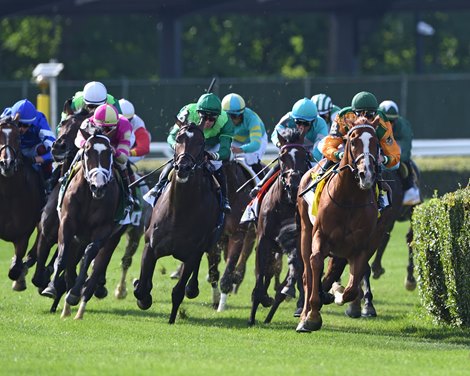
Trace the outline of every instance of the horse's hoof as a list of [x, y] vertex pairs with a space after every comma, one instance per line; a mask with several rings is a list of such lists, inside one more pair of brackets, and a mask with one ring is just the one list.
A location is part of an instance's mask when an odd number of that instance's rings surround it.
[[180, 271], [179, 269], [175, 271], [170, 274], [170, 278], [173, 279], [179, 279], [180, 277]]
[[377, 267], [371, 266], [372, 274], [373, 279], [378, 279], [385, 273], [385, 269], [382, 267]]
[[282, 294], [286, 296], [286, 300], [292, 298], [292, 299], [296, 297], [295, 294], [296, 296], [295, 286], [291, 284], [292, 285], [287, 285], [282, 288], [281, 293]]
[[199, 288], [190, 288], [186, 287], [185, 291], [185, 295], [188, 299], [192, 299], [196, 298], [199, 294]]
[[41, 295], [47, 297], [51, 298], [52, 299], [56, 299], [57, 295], [57, 291], [55, 287], [53, 286], [48, 286], [40, 292]]
[[267, 294], [260, 299], [260, 303], [261, 303], [263, 307], [268, 308], [272, 306], [274, 302], [274, 299], [270, 297]]
[[94, 294], [95, 297], [99, 299], [103, 299], [108, 296], [108, 291], [106, 287], [102, 285], [100, 285], [96, 287]]
[[300, 321], [296, 329], [297, 333], [311, 333], [309, 332], [320, 330], [322, 326], [322, 320], [318, 321], [320, 322], [315, 322], [311, 320], [303, 320], [301, 321]]
[[353, 318], [360, 318], [361, 316], [361, 309], [359, 304], [359, 306], [351, 303], [347, 309], [346, 309], [345, 313], [348, 317]]
[[71, 306], [77, 306], [80, 301], [80, 296], [74, 295], [69, 291], [66, 296], [66, 302]]
[[133, 283], [134, 290], [136, 288], [139, 283], [139, 280], [138, 279], [134, 279], [132, 283]]
[[13, 281], [12, 285], [12, 289], [15, 291], [19, 291], [17, 292], [23, 291], [27, 289], [26, 282], [24, 279], [19, 279], [21, 280], [17, 280]]
[[127, 289], [124, 287], [118, 286], [115, 290], [115, 297], [118, 299], [125, 299], [127, 296]]
[[294, 317], [300, 317], [303, 310], [303, 308], [297, 308], [294, 313], [293, 316]]
[[152, 304], [152, 296], [149, 294], [146, 298], [142, 299], [137, 299], [137, 306], [142, 310], [146, 310], [150, 308]]
[[378, 317], [377, 316], [377, 314], [375, 308], [372, 304], [365, 304], [361, 311], [361, 317], [366, 318]]
[[322, 292], [320, 295], [321, 300], [322, 304], [327, 305], [332, 304], [335, 300], [335, 296], [332, 294], [328, 292]]
[[23, 267], [20, 265], [15, 265], [11, 267], [9, 271], [8, 276], [11, 280], [15, 281], [19, 279], [23, 271]]
[[407, 277], [405, 280], [405, 286], [406, 290], [410, 291], [414, 291], [416, 288], [417, 284], [415, 279], [414, 278], [410, 280]]

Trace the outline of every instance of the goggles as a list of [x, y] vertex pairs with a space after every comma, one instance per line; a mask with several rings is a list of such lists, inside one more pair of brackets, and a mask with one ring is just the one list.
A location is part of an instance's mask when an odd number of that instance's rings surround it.
[[210, 112], [200, 111], [198, 113], [201, 119], [202, 119], [205, 121], [216, 121], [218, 117], [219, 116], [215, 114]]
[[26, 123], [19, 122], [18, 125], [18, 127], [23, 128], [29, 128], [30, 126], [30, 124], [26, 124]]
[[376, 111], [368, 110], [355, 110], [354, 112], [356, 116], [363, 116], [367, 118], [367, 119], [371, 119], [375, 118], [377, 112]]
[[315, 123], [316, 119], [312, 120], [313, 121], [308, 121], [304, 119], [294, 119], [295, 124], [298, 126], [302, 126], [306, 127], [307, 126], [311, 126]]

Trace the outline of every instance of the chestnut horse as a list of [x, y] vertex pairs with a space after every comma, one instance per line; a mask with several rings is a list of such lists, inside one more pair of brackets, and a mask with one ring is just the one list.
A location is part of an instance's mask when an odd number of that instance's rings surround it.
[[[375, 126], [367, 123], [367, 119], [360, 117], [345, 137], [344, 156], [339, 165], [337, 172], [329, 177], [320, 195], [316, 216], [302, 196], [297, 199], [301, 226], [301, 253], [304, 266], [303, 276], [305, 300], [300, 322], [297, 327], [297, 332], [309, 332], [321, 329], [322, 321], [320, 311], [322, 304], [322, 291], [321, 280], [325, 258], [330, 255], [346, 259], [350, 268], [349, 280], [344, 292], [335, 293], [335, 302], [340, 305], [362, 297], [361, 282], [368, 267], [368, 261], [376, 249], [381, 237], [377, 224], [378, 212], [376, 193], [376, 186], [379, 158], [379, 142], [375, 132]], [[310, 171], [302, 177], [301, 187], [302, 191], [313, 182]]]
[[20, 291], [26, 289], [25, 276], [27, 269], [23, 261], [30, 237], [39, 221], [41, 210], [45, 200], [45, 196], [38, 172], [35, 172], [30, 162], [23, 159], [20, 147], [20, 132], [18, 128], [18, 115], [15, 119], [7, 118], [0, 119], [0, 205], [1, 209], [0, 232], [0, 239], [14, 243], [15, 253], [8, 275], [13, 282], [13, 290]]
[[145, 310], [152, 306], [152, 297], [150, 293], [153, 285], [152, 280], [157, 260], [162, 257], [170, 255], [183, 262], [181, 276], [172, 291], [172, 308], [169, 320], [171, 324], [175, 322], [178, 310], [185, 294], [189, 298], [196, 298], [199, 293], [197, 278], [202, 255], [210, 249], [216, 241], [218, 224], [223, 222], [221, 215], [220, 197], [216, 192], [214, 179], [204, 153], [205, 139], [202, 129], [195, 124], [182, 125], [176, 137], [175, 151], [173, 163], [174, 169], [170, 182], [153, 209], [152, 217], [148, 228], [145, 233], [145, 244], [142, 255], [140, 277], [134, 281], [134, 294], [137, 299], [138, 307]]
[[[113, 151], [109, 138], [98, 133], [91, 135], [84, 129], [80, 129], [86, 140], [82, 156], [78, 170], [71, 178], [63, 197], [59, 215], [58, 246], [58, 255], [54, 265], [54, 276], [47, 288], [42, 291], [43, 295], [55, 298], [57, 294], [56, 287], [62, 272], [65, 270], [66, 291], [68, 291], [61, 318], [70, 315], [70, 305], [77, 305], [80, 301], [80, 306], [75, 318], [79, 319], [83, 318], [86, 304], [93, 295], [97, 285], [102, 277], [106, 275], [106, 270], [113, 252], [120, 238], [122, 226], [118, 224], [115, 217], [121, 200], [120, 184], [113, 171]], [[92, 274], [87, 278], [88, 268], [93, 260], [94, 261]], [[80, 271], [77, 277], [76, 266], [81, 260]]]
[[[296, 223], [296, 203], [297, 193], [302, 176], [309, 168], [308, 153], [303, 144], [300, 133], [296, 130], [287, 129], [285, 133], [279, 136], [281, 147], [279, 153], [280, 170], [279, 174], [262, 199], [260, 206], [257, 227], [256, 268], [256, 280], [252, 295], [252, 304], [249, 325], [254, 325], [256, 312], [260, 303], [266, 308], [273, 304], [277, 307], [283, 299], [280, 289], [285, 288], [295, 289], [295, 285], [298, 275], [298, 270], [295, 266], [298, 258], [298, 231]], [[288, 276], [277, 292], [275, 297], [276, 301], [270, 298], [267, 291], [274, 272], [272, 269], [275, 253], [287, 253], [290, 260]], [[273, 311], [268, 320], [272, 317]]]

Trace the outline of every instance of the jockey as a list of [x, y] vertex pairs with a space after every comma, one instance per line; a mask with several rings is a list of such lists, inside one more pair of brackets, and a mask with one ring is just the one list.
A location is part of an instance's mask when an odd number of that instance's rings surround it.
[[[323, 173], [330, 167], [341, 160], [344, 154], [342, 150], [344, 139], [350, 128], [349, 122], [353, 121], [359, 116], [365, 116], [368, 120], [373, 121], [378, 115], [379, 121], [376, 133], [379, 140], [382, 152], [379, 156], [379, 163], [381, 163], [382, 167], [391, 170], [399, 168], [400, 160], [400, 149], [394, 138], [392, 126], [383, 112], [378, 107], [378, 103], [376, 97], [370, 92], [363, 91], [356, 94], [352, 99], [351, 106], [343, 108], [338, 114], [331, 127], [329, 135], [324, 139], [321, 151], [328, 161], [323, 167]], [[381, 210], [388, 206], [386, 192], [382, 192], [379, 198], [379, 205]], [[389, 191], [391, 189], [383, 182], [383, 189]]]
[[[166, 142], [174, 149], [176, 142], [176, 136], [181, 126], [191, 122], [202, 125], [205, 139], [205, 149], [209, 160], [214, 169], [214, 175], [220, 185], [222, 198], [223, 211], [228, 214], [231, 210], [228, 198], [226, 178], [222, 168], [222, 162], [230, 159], [231, 155], [230, 147], [234, 131], [234, 127], [232, 121], [225, 111], [223, 111], [219, 97], [212, 93], [206, 93], [201, 96], [196, 103], [191, 103], [185, 106], [179, 111], [176, 122], [171, 130]], [[160, 175], [159, 181], [151, 191], [151, 195], [155, 196], [156, 202], [168, 180], [168, 176], [172, 168], [172, 164], [168, 164]]]
[[135, 113], [135, 108], [131, 102], [123, 98], [119, 99], [119, 104], [122, 111], [122, 115], [129, 120], [132, 126], [131, 146], [129, 154], [129, 160], [134, 163], [144, 158], [148, 154], [150, 150], [150, 146], [151, 136], [147, 130], [145, 126], [145, 122]]
[[[319, 143], [328, 133], [327, 123], [318, 114], [316, 105], [309, 98], [304, 98], [297, 101], [293, 106], [292, 110], [284, 115], [275, 127], [270, 140], [278, 147], [280, 147], [278, 139], [278, 132], [282, 134], [283, 129], [289, 128], [293, 129], [298, 128], [304, 137], [304, 144], [309, 150], [311, 155], [316, 162], [323, 158], [318, 148]], [[279, 169], [279, 165], [277, 163], [249, 193], [252, 198], [256, 197], [261, 188]]]
[[39, 172], [45, 188], [46, 188], [46, 180], [50, 178], [52, 171], [52, 163], [53, 161], [51, 153], [52, 144], [54, 143], [55, 137], [49, 126], [48, 122], [44, 114], [36, 110], [35, 106], [26, 98], [15, 103], [11, 108], [11, 116], [13, 120], [18, 120], [18, 125], [21, 136], [20, 147], [23, 156], [31, 159], [34, 169]]
[[268, 142], [266, 130], [263, 122], [259, 116], [252, 110], [245, 106], [245, 101], [240, 95], [232, 93], [225, 96], [222, 101], [222, 108], [230, 117], [234, 125], [234, 134], [231, 149], [234, 154], [242, 154], [247, 165], [251, 167], [255, 173], [259, 173], [262, 169], [261, 160], [264, 155]]
[[415, 205], [421, 202], [419, 189], [415, 183], [413, 177], [413, 169], [411, 163], [411, 151], [413, 135], [413, 132], [409, 121], [400, 115], [398, 107], [396, 103], [390, 100], [386, 100], [380, 103], [379, 107], [386, 115], [392, 125], [394, 137], [400, 147], [401, 152], [399, 174], [401, 178], [404, 192], [403, 205]]
[[341, 109], [337, 106], [332, 103], [332, 98], [327, 95], [323, 93], [320, 93], [312, 96], [311, 100], [316, 104], [319, 116], [323, 118], [327, 124], [329, 130], [336, 116]]
[[[129, 121], [123, 116], [118, 114], [117, 110], [114, 106], [107, 104], [102, 104], [96, 108], [92, 117], [85, 119], [80, 127], [83, 129], [97, 128], [102, 131], [103, 135], [107, 136], [110, 140], [111, 145], [114, 149], [114, 158], [123, 181], [129, 205], [133, 205], [134, 201], [132, 197], [132, 193], [129, 188], [130, 180], [127, 165], [130, 147], [130, 142], [132, 131], [132, 127]], [[81, 132], [78, 132], [75, 141], [75, 145], [81, 150], [87, 142]]]
[[[93, 82], [89, 82], [84, 86], [83, 91], [79, 91], [75, 93], [73, 97], [67, 100], [66, 102], [69, 102], [73, 113], [78, 113], [84, 109], [91, 110], [103, 104], [107, 103], [114, 106], [118, 111], [118, 113], [122, 113], [119, 103], [112, 95], [108, 94], [107, 89], [103, 83], [95, 81], [91, 81]], [[69, 114], [62, 112], [61, 117], [61, 123]]]

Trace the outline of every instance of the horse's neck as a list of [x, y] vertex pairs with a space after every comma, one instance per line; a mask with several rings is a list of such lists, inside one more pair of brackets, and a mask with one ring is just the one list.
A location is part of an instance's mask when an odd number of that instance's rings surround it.
[[170, 199], [171, 205], [175, 208], [187, 208], [188, 205], [192, 206], [202, 198], [211, 187], [207, 182], [209, 181], [208, 177], [214, 179], [210, 176], [206, 177], [201, 168], [200, 170], [195, 171], [194, 175], [190, 176], [187, 182], [183, 183], [179, 183], [176, 178], [176, 176], [173, 177], [170, 184]]

